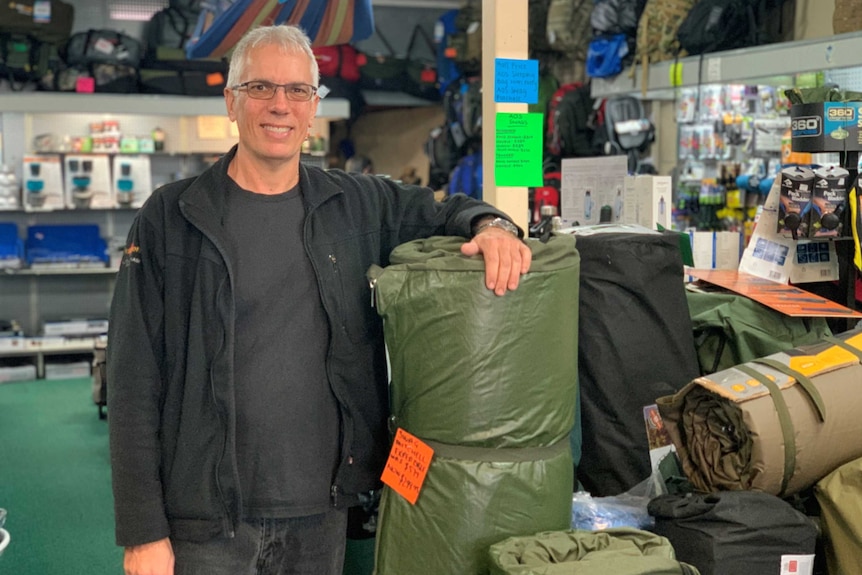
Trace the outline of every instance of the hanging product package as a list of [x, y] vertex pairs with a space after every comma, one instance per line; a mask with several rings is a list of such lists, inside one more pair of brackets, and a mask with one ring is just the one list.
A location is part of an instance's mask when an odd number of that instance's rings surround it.
[[579, 256], [572, 236], [554, 236], [545, 244], [530, 240], [533, 257], [530, 272], [522, 277], [518, 289], [501, 297], [485, 287], [483, 257], [464, 257], [459, 250], [465, 239], [436, 237], [404, 244], [393, 250], [389, 267], [370, 269], [369, 276], [375, 285], [376, 307], [384, 322], [384, 332], [391, 368], [391, 431], [401, 428], [433, 447], [434, 454], [415, 506], [387, 486], [382, 497], [376, 546], [376, 575], [424, 575], [428, 573], [487, 573], [487, 547], [507, 537], [569, 527], [574, 468], [568, 439], [574, 424], [577, 387], [577, 340]]
[[658, 398], [657, 405], [679, 455], [685, 474], [697, 490], [707, 492], [726, 490], [755, 490], [781, 496], [789, 496], [809, 487], [842, 464], [862, 456], [862, 443], [846, 439], [862, 437], [862, 396], [859, 392], [859, 383], [862, 379], [862, 330], [825, 338], [823, 342], [778, 353], [694, 380], [674, 395]]

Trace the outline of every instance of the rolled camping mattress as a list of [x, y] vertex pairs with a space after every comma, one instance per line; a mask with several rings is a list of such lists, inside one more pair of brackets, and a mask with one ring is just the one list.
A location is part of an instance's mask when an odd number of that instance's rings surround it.
[[379, 575], [474, 574], [487, 573], [487, 547], [508, 536], [569, 527], [574, 471], [568, 437], [576, 422], [579, 256], [572, 236], [553, 236], [548, 243], [529, 242], [534, 257], [529, 274], [523, 275], [518, 289], [501, 297], [484, 287], [484, 259], [460, 255], [461, 238], [431, 238], [401, 245], [390, 254], [391, 266], [369, 270], [378, 312], [382, 317], [391, 373], [391, 431], [401, 428], [430, 445], [435, 451], [415, 506], [387, 487], [383, 490], [377, 535], [375, 573]]
[[825, 338], [822, 342], [779, 353], [696, 379], [676, 394], [658, 399], [658, 408], [679, 455], [684, 472], [696, 489], [706, 492], [725, 490], [755, 490], [782, 496], [791, 495], [809, 487], [842, 464], [862, 456], [862, 402], [862, 330]]
[[572, 530], [538, 533], [532, 536], [512, 537], [490, 547], [491, 575], [645, 575], [698, 575], [698, 569], [676, 560], [674, 550], [669, 540], [653, 533], [631, 528], [612, 528], [600, 531]]

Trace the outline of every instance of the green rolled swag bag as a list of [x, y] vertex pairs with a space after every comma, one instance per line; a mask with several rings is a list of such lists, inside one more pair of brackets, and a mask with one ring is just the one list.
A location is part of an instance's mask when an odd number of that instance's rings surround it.
[[488, 573], [487, 552], [489, 545], [511, 536], [569, 527], [574, 476], [569, 436], [576, 422], [579, 257], [573, 236], [555, 236], [547, 243], [529, 242], [534, 256], [530, 272], [521, 278], [520, 288], [501, 297], [485, 288], [483, 257], [464, 257], [459, 250], [465, 239], [435, 237], [405, 244], [393, 250], [389, 267], [369, 270], [378, 312], [384, 320], [384, 332], [390, 363], [391, 431], [401, 428], [429, 444], [435, 451], [415, 506], [386, 486], [382, 495], [375, 553], [376, 575], [478, 574]]
[[694, 567], [676, 560], [674, 550], [669, 540], [649, 532], [631, 528], [613, 528], [599, 531], [577, 530], [538, 533], [532, 536], [510, 538], [494, 545], [489, 550], [492, 575], [699, 575], [699, 571]]

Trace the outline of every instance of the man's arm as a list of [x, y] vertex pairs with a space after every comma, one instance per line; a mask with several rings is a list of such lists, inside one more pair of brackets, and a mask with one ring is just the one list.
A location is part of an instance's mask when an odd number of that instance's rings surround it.
[[170, 540], [166, 538], [152, 543], [125, 548], [124, 559], [124, 567], [125, 575], [174, 575], [174, 556]]

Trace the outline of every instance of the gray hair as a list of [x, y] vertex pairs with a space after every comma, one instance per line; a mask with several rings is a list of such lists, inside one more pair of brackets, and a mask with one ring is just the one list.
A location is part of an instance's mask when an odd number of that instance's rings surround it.
[[318, 64], [311, 47], [311, 41], [304, 31], [298, 27], [289, 25], [257, 27], [246, 34], [236, 45], [231, 56], [227, 84], [231, 88], [239, 83], [248, 62], [249, 52], [254, 48], [264, 46], [275, 45], [279, 47], [282, 53], [294, 53], [305, 54], [309, 59], [313, 86], [319, 86], [319, 71]]

